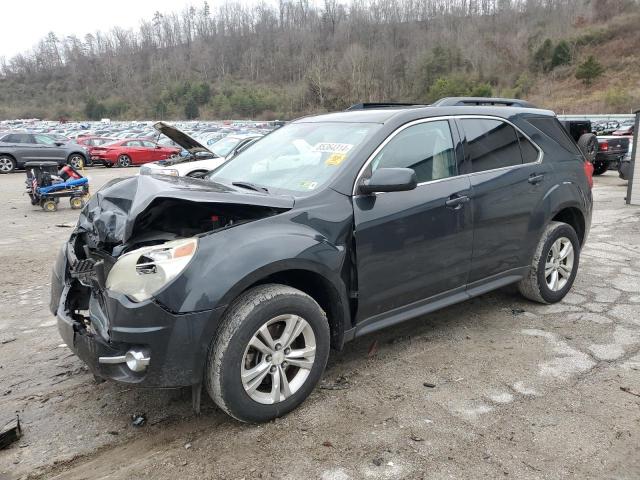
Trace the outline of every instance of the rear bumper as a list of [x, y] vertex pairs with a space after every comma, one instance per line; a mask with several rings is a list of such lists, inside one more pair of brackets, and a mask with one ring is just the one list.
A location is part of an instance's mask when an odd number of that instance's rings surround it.
[[[66, 344], [97, 376], [115, 381], [149, 387], [176, 387], [193, 385], [201, 382], [210, 342], [215, 331], [222, 309], [211, 310], [184, 314], [173, 314], [153, 301], [135, 303], [122, 296], [113, 295], [108, 292], [95, 292], [82, 286], [70, 276], [65, 254], [64, 258], [58, 258], [52, 277], [50, 310], [56, 315], [59, 333]], [[150, 354], [150, 363], [144, 372], [133, 372], [124, 363], [110, 364], [100, 363], [98, 358], [122, 356], [132, 348], [143, 349]], [[70, 310], [69, 306], [78, 304], [78, 296], [88, 296], [88, 315], [84, 316]]]

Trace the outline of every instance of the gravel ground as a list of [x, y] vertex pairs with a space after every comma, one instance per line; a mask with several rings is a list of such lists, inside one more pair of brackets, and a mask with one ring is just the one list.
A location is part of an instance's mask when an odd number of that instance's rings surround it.
[[[190, 390], [138, 390], [111, 383], [95, 384], [93, 377], [62, 343], [49, 310], [49, 272], [55, 255], [78, 215], [64, 202], [57, 213], [45, 213], [30, 205], [24, 194], [24, 173], [0, 176], [0, 201], [4, 228], [0, 243], [0, 422], [20, 413], [25, 437], [0, 453], [0, 478], [110, 478], [321, 479], [325, 480], [423, 478], [602, 478], [635, 479], [640, 478], [640, 395], [640, 351], [640, 208], [623, 205], [627, 185], [612, 171], [596, 179], [593, 225], [573, 291], [560, 304], [544, 306], [525, 301], [510, 287], [359, 339], [333, 355], [321, 385], [303, 406], [285, 418], [260, 426], [239, 424], [227, 417], [205, 398], [201, 417], [191, 413]], [[94, 169], [88, 171], [94, 189], [116, 175], [134, 175], [137, 169]], [[132, 413], [146, 413], [147, 424], [139, 429], [130, 425]]]

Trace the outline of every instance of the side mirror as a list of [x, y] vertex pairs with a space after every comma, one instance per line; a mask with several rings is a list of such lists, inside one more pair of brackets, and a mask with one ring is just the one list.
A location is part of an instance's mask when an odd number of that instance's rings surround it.
[[374, 171], [371, 177], [360, 185], [359, 189], [359, 193], [365, 194], [369, 194], [377, 192], [387, 192], [406, 191], [415, 189], [417, 185], [417, 178], [414, 170], [409, 168], [381, 168]]
[[57, 146], [62, 146], [66, 143], [60, 141], [56, 141], [55, 144]]
[[163, 148], [159, 145], [156, 145], [155, 148], [158, 149]]

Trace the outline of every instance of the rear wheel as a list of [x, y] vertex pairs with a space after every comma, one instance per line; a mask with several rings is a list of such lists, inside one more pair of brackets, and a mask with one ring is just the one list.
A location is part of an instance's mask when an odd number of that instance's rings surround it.
[[6, 174], [10, 173], [14, 171], [16, 167], [16, 163], [14, 159], [11, 157], [7, 155], [3, 155], [1, 156], [0, 157], [0, 174]]
[[603, 161], [595, 161], [594, 163], [593, 161], [594, 169], [593, 175], [596, 176], [600, 175], [604, 173], [608, 170], [608, 163]]
[[117, 165], [120, 167], [127, 167], [131, 166], [131, 159], [128, 155], [124, 154], [121, 154], [118, 158]]
[[565, 223], [552, 221], [546, 228], [536, 249], [528, 274], [518, 284], [519, 290], [522, 295], [531, 300], [542, 303], [554, 303], [562, 300], [571, 288], [578, 270], [580, 251], [580, 244], [576, 233], [572, 227]]
[[85, 160], [83, 156], [79, 154], [73, 154], [68, 158], [68, 162], [73, 168], [77, 170], [82, 168], [85, 164]]
[[270, 284], [256, 287], [246, 292], [233, 302], [223, 319], [215, 339], [210, 348], [206, 368], [205, 381], [208, 392], [218, 406], [236, 419], [247, 422], [264, 422], [288, 413], [302, 403], [312, 391], [323, 373], [329, 354], [330, 335], [327, 319], [324, 312], [312, 298], [299, 290], [283, 285]]
[[594, 162], [597, 154], [598, 148], [598, 143], [596, 135], [589, 133], [585, 133], [579, 137], [577, 144], [583, 154], [588, 161], [592, 163]]

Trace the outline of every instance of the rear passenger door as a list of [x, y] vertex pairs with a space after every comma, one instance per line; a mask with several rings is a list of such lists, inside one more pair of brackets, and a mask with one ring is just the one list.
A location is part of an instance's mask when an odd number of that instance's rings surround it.
[[519, 267], [527, 265], [529, 252], [523, 246], [528, 235], [536, 232], [530, 231], [531, 219], [545, 192], [547, 168], [541, 161], [542, 157], [541, 151], [523, 134], [509, 123], [499, 119], [479, 117], [457, 119], [464, 141], [465, 163], [470, 170], [474, 229], [473, 238], [473, 254], [469, 276], [469, 284], [493, 276], [499, 276]]

